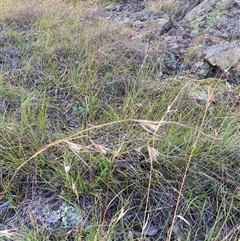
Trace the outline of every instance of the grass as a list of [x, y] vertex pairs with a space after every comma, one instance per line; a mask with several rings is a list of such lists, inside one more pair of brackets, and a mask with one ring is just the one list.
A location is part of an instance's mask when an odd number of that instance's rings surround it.
[[[11, 209], [16, 210], [23, 205], [25, 199], [35, 193], [37, 188], [48, 188], [59, 194], [62, 198], [79, 207], [87, 206], [86, 224], [82, 227], [71, 230], [69, 234], [76, 240], [136, 240], [130, 236], [146, 241], [151, 228], [158, 227], [158, 240], [239, 240], [239, 183], [240, 179], [239, 150], [239, 93], [225, 90], [214, 105], [212, 99], [213, 93], [209, 93], [207, 101], [189, 99], [189, 80], [179, 80], [177, 76], [170, 81], [161, 83], [154, 78], [150, 69], [142, 69], [139, 60], [129, 57], [125, 33], [129, 33], [124, 26], [116, 26], [105, 19], [99, 20], [95, 15], [100, 9], [96, 2], [81, 2], [43, 1], [39, 3], [23, 1], [2, 3], [0, 26], [2, 30], [0, 37], [6, 50], [4, 66], [2, 65], [0, 83], [0, 108], [1, 120], [0, 139], [1, 197], [11, 199]], [[7, 229], [0, 231], [0, 237], [11, 237], [15, 240], [48, 240], [53, 237], [33, 220], [30, 229], [18, 228], [12, 232]], [[53, 240], [67, 240], [66, 235], [57, 235]], [[8, 220], [13, 212], [3, 214], [1, 219]]]
[[162, 11], [168, 14], [171, 14], [175, 9], [176, 11], [176, 1], [174, 0], [167, 1], [167, 2], [163, 0], [158, 1], [150, 0], [152, 1], [148, 1], [148, 3], [150, 10], [157, 11], [155, 10], [160, 11]]

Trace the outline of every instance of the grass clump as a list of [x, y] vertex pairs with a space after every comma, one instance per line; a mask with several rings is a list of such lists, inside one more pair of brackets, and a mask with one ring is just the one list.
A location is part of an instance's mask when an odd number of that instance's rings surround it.
[[[114, 26], [104, 18], [100, 20], [95, 16], [100, 9], [98, 4], [79, 1], [74, 5], [60, 1], [41, 1], [36, 11], [30, 11], [36, 2], [18, 1], [19, 9], [13, 3], [3, 7], [0, 26], [4, 31], [4, 45], [7, 57], [9, 49], [15, 53], [6, 58], [1, 68], [0, 112], [1, 118], [0, 141], [1, 197], [11, 200], [10, 208], [1, 215], [1, 222], [4, 228], [0, 236], [13, 238], [19, 240], [64, 240], [71, 236], [75, 240], [133, 240], [132, 236], [144, 241], [146, 237], [153, 237], [157, 240], [208, 240], [238, 240], [239, 201], [238, 184], [240, 180], [239, 151], [239, 116], [237, 103], [238, 93], [230, 106], [225, 101], [226, 91], [218, 103], [214, 103], [211, 91], [206, 101], [191, 98], [189, 94], [189, 81], [175, 79], [162, 83], [154, 80], [151, 70], [142, 71], [140, 63], [129, 54], [127, 45], [124, 45], [124, 36], [119, 29], [125, 26]], [[27, 219], [23, 211], [26, 206], [31, 210], [31, 200], [36, 205], [38, 198], [54, 208], [60, 208], [62, 200], [75, 206], [82, 212], [84, 223], [62, 230], [57, 233], [42, 227], [36, 214], [32, 213], [31, 219]], [[25, 225], [18, 225], [20, 218]], [[14, 227], [14, 232], [9, 231]]]

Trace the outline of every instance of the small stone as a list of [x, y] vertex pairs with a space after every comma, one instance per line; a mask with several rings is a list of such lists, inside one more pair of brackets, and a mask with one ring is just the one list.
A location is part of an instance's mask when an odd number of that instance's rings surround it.
[[210, 70], [210, 65], [207, 63], [201, 62], [198, 62], [194, 63], [191, 69], [191, 72], [195, 74], [200, 76], [205, 77], [207, 76]]
[[106, 6], [106, 8], [108, 11], [112, 11], [121, 12], [122, 11], [122, 7], [121, 4], [108, 4], [110, 5]]
[[150, 15], [150, 11], [146, 9], [143, 10], [137, 14], [136, 14], [135, 18], [136, 20], [143, 21], [143, 22], [149, 19]]
[[63, 210], [61, 214], [62, 218], [62, 222], [64, 226], [66, 229], [73, 228], [73, 227], [78, 225], [82, 223], [82, 220], [80, 214], [76, 208], [72, 206], [66, 206]]
[[[145, 230], [143, 232], [144, 236], [153, 236], [157, 234], [157, 232], [162, 228], [154, 226], [151, 226], [149, 227]], [[142, 236], [142, 232], [139, 232], [135, 231], [134, 233], [137, 237], [141, 237]]]
[[209, 97], [207, 93], [205, 91], [201, 90], [194, 90], [193, 92], [192, 90], [189, 94], [189, 98], [191, 99], [198, 100], [205, 102], [207, 101]]
[[176, 69], [177, 65], [177, 60], [175, 54], [169, 51], [166, 51], [161, 57], [161, 61], [166, 67], [171, 69], [174, 70]]

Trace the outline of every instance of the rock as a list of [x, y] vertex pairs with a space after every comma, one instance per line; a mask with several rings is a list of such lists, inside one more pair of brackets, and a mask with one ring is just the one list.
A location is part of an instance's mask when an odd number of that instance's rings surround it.
[[163, 17], [156, 19], [158, 20], [155, 20], [157, 24], [157, 27], [152, 31], [151, 32], [151, 36], [156, 38], [156, 36], [160, 36], [169, 31], [172, 27], [172, 22], [169, 16], [170, 15], [165, 14], [163, 15], [161, 16]]
[[215, 35], [207, 33], [203, 33], [202, 35], [197, 38], [196, 44], [199, 46], [200, 45], [205, 47], [209, 47], [210, 46], [220, 44], [218, 43], [222, 42], [222, 37], [219, 37]]
[[146, 22], [139, 20], [135, 20], [137, 21], [132, 22], [130, 26], [134, 28], [141, 29], [145, 27], [146, 27]]
[[205, 18], [201, 23], [199, 26], [206, 26], [204, 27], [206, 28], [201, 30], [206, 33], [210, 36], [216, 38], [217, 36], [220, 40], [217, 42], [222, 42], [223, 40], [228, 41], [230, 41], [239, 40], [240, 36], [240, 20], [239, 22], [240, 14], [240, 1], [229, 0], [227, 1], [223, 1], [223, 3], [221, 4], [216, 4], [216, 8], [218, 8], [218, 11], [214, 12], [215, 11], [210, 11], [209, 16], [205, 17]]
[[122, 8], [121, 4], [108, 4], [110, 5], [106, 6], [106, 8], [108, 11], [112, 11], [121, 12]]
[[201, 3], [186, 14], [183, 20], [185, 27], [191, 28], [194, 33], [199, 35], [207, 34], [214, 38], [218, 37], [222, 40], [226, 40], [230, 41], [239, 39], [240, 35], [240, 23], [239, 19], [240, 15], [240, 4], [239, 0], [224, 0], [220, 1], [216, 0], [205, 0], [201, 2]]
[[223, 71], [233, 67], [240, 63], [240, 43], [236, 42], [237, 43], [225, 43], [212, 46], [207, 48], [204, 52], [205, 58], [204, 56], [204, 61], [212, 65], [212, 66], [216, 66], [223, 70]]
[[189, 84], [187, 88], [188, 94], [190, 100], [196, 100], [202, 102], [210, 101], [214, 103], [222, 103], [224, 94], [228, 91], [228, 87], [226, 85], [225, 81], [222, 81], [216, 78], [208, 78], [206, 79], [200, 79], [192, 81], [193, 80], [189, 81]]
[[134, 19], [137, 21], [145, 21], [149, 19], [150, 17], [151, 12], [147, 9], [146, 8], [141, 11], [135, 14]]
[[205, 102], [209, 99], [209, 96], [206, 91], [202, 90], [191, 90], [193, 91], [189, 92], [189, 98], [192, 100], [197, 100]]
[[191, 70], [191, 72], [200, 76], [205, 77], [207, 76], [210, 70], [210, 65], [208, 63], [204, 62], [197, 62], [193, 64]]
[[189, 12], [185, 15], [184, 19], [183, 19], [185, 23], [193, 25], [198, 24], [196, 23], [200, 24], [204, 18], [205, 19], [207, 17], [209, 12], [214, 12], [210, 10], [213, 9], [214, 9], [219, 1], [219, 0], [207, 0], [203, 1], [198, 5], [195, 7]]
[[230, 16], [228, 15], [224, 15], [218, 19], [217, 23], [211, 28], [209, 29], [208, 34], [211, 34], [209, 35], [220, 37], [225, 40], [229, 41], [238, 40], [240, 37], [240, 30], [239, 32], [240, 26], [240, 20], [239, 22], [240, 12], [237, 17]]
[[134, 233], [137, 237], [141, 237], [144, 233], [144, 236], [153, 236], [157, 234], [157, 232], [162, 228], [154, 226], [151, 226], [149, 227], [145, 230], [141, 232], [134, 231]]
[[[229, 43], [240, 40], [240, 0], [176, 0], [174, 8], [177, 9], [170, 12], [171, 16], [160, 10], [156, 10], [148, 6], [145, 1], [131, 0], [118, 0], [115, 4], [111, 4], [106, 8], [113, 11], [106, 11], [110, 19], [117, 24], [121, 24], [128, 29], [131, 34], [127, 35], [124, 48], [128, 50], [124, 52], [126, 57], [129, 57], [135, 66], [154, 69], [159, 79], [159, 72], [161, 72], [161, 76], [166, 75], [166, 79], [174, 74], [192, 74], [196, 77], [214, 77], [218, 68], [224, 70], [230, 67], [238, 69], [239, 58], [236, 56], [239, 55], [239, 47]], [[237, 69], [233, 76], [233, 81], [237, 83], [236, 77], [240, 71]], [[188, 59], [189, 62], [186, 69], [185, 63]], [[119, 4], [119, 9], [115, 6]]]
[[169, 51], [166, 51], [165, 53], [161, 55], [160, 60], [160, 64], [163, 65], [164, 70], [168, 69], [173, 70], [175, 70], [177, 67], [177, 59], [175, 54]]
[[174, 19], [177, 21], [179, 21], [183, 19], [188, 12], [189, 12], [198, 5], [202, 2], [205, 0], [191, 0], [187, 2], [185, 0], [184, 3], [183, 3], [179, 1], [180, 2], [176, 4], [178, 5], [176, 9], [178, 10], [176, 11], [175, 11], [174, 15]]
[[85, 220], [85, 213], [81, 210], [70, 204], [66, 201], [61, 199], [53, 192], [42, 190], [40, 190], [35, 193], [28, 197], [30, 198], [22, 201], [17, 208], [17, 212], [14, 216], [9, 218], [4, 224], [9, 228], [18, 226], [22, 230], [26, 230], [27, 227], [30, 230], [34, 230], [37, 224], [38, 231], [56, 235], [60, 233], [66, 232], [72, 229], [80, 226], [83, 227]]

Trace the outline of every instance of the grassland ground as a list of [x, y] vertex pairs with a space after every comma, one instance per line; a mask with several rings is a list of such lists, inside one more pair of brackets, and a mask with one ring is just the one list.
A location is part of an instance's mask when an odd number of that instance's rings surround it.
[[[32, 1], [1, 1], [0, 18], [0, 150], [0, 172], [1, 204], [6, 200], [10, 201], [9, 208], [0, 211], [0, 240], [184, 240], [232, 240], [236, 241], [240, 239], [240, 151], [239, 122], [240, 112], [239, 85], [229, 89], [220, 78], [214, 82], [206, 82], [200, 91], [195, 89], [203, 82], [187, 77], [174, 76], [161, 83], [151, 68], [142, 68], [142, 64], [129, 57], [127, 47], [123, 48], [121, 44], [129, 33], [129, 29], [122, 25], [116, 25], [103, 18], [97, 18], [96, 13], [107, 3], [94, 1], [66, 2], [56, 0]], [[44, 211], [57, 216], [53, 221]], [[71, 210], [76, 214], [65, 217]]]

